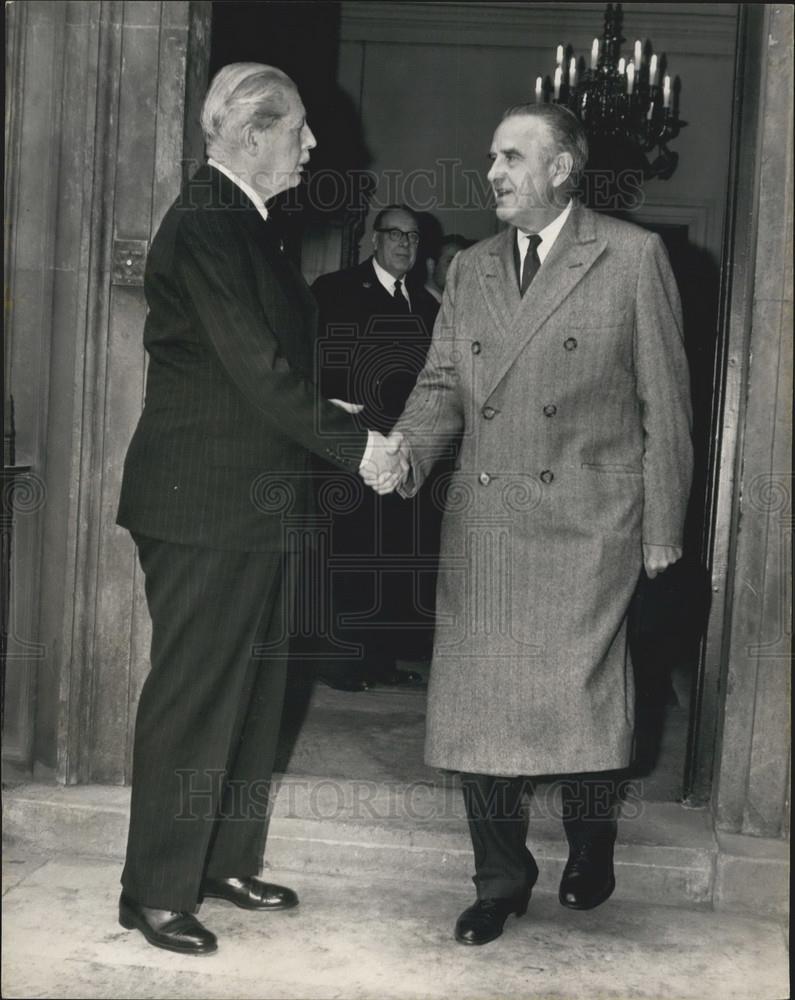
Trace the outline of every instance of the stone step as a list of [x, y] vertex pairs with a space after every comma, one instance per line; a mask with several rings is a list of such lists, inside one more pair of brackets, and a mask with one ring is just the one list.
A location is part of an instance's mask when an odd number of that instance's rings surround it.
[[[472, 873], [471, 847], [458, 788], [419, 782], [407, 785], [289, 775], [277, 777], [265, 866], [284, 871], [422, 880], [427, 883], [466, 886]], [[616, 848], [617, 898], [677, 906], [708, 907], [714, 903], [718, 847], [708, 811], [687, 809], [672, 803], [637, 803], [621, 821], [620, 841]], [[68, 787], [27, 784], [7, 791], [4, 798], [4, 836], [14, 842], [34, 844], [39, 851], [65, 852], [121, 859], [125, 849], [130, 789], [93, 785]], [[538, 891], [555, 893], [568, 850], [554, 808], [539, 808], [540, 815], [531, 814], [529, 844], [541, 868]], [[198, 793], [195, 804], [200, 809], [202, 798]], [[748, 858], [743, 872], [748, 875]]]

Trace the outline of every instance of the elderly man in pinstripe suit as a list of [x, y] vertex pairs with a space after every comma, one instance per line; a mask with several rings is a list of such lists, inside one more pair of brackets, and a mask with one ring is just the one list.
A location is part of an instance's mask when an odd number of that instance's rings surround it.
[[387, 490], [399, 463], [395, 442], [358, 427], [347, 409], [318, 398], [312, 379], [316, 308], [312, 294], [272, 233], [265, 201], [298, 183], [315, 141], [294, 83], [279, 70], [255, 63], [224, 66], [211, 83], [201, 115], [209, 157], [167, 213], [153, 241], [144, 278], [148, 312], [143, 338], [149, 357], [145, 405], [125, 461], [118, 522], [132, 533], [141, 563], [153, 629], [150, 672], [142, 690], [136, 722], [130, 826], [118, 918], [125, 928], [138, 928], [152, 945], [188, 954], [207, 954], [217, 949], [216, 938], [194, 915], [203, 897], [217, 897], [251, 910], [280, 910], [298, 904], [294, 891], [258, 879], [266, 831], [266, 803], [283, 701], [290, 577], [284, 569], [290, 539], [283, 522], [284, 499], [294, 520], [310, 509], [309, 453], [356, 472]]
[[526, 844], [528, 825], [521, 801], [526, 777], [559, 776], [569, 856], [558, 889], [562, 905], [587, 910], [603, 903], [614, 890], [613, 849], [616, 834], [614, 773], [629, 764], [633, 725], [633, 688], [626, 640], [627, 610], [641, 570], [652, 577], [680, 558], [692, 463], [689, 387], [678, 293], [662, 241], [642, 228], [588, 211], [571, 197], [587, 158], [587, 140], [578, 118], [561, 106], [537, 104], [508, 108], [493, 137], [489, 175], [499, 219], [509, 224], [502, 233], [458, 254], [451, 265], [428, 359], [395, 430], [404, 434], [412, 471], [401, 492], [412, 496], [452, 436], [464, 435], [442, 528], [435, 645], [428, 700], [426, 763], [460, 772], [474, 852], [477, 901], [458, 918], [454, 936], [464, 945], [482, 945], [499, 937], [508, 914], [523, 915], [539, 870]]

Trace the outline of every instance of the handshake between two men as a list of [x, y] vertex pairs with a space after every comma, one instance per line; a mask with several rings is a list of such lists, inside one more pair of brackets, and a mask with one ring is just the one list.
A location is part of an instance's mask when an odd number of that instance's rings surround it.
[[[409, 448], [407, 440], [398, 432], [393, 432], [386, 436], [375, 430], [369, 428], [367, 445], [358, 471], [364, 482], [380, 495], [392, 493], [406, 480], [410, 469]], [[332, 398], [329, 402], [351, 414], [360, 414], [364, 408], [363, 404]]]
[[398, 432], [393, 432], [386, 436], [371, 430], [366, 451], [359, 468], [359, 474], [367, 485], [380, 495], [392, 493], [405, 482], [410, 469], [409, 446], [405, 437]]

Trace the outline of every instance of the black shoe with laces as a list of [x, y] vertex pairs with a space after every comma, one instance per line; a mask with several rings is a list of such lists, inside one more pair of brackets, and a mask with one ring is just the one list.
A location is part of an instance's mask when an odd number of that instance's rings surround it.
[[518, 896], [479, 899], [459, 916], [455, 926], [455, 939], [460, 943], [468, 945], [482, 945], [494, 940], [502, 934], [505, 921], [509, 915], [514, 914], [519, 918], [526, 912], [531, 891], [529, 887], [526, 892]]
[[613, 860], [614, 837], [609, 835], [600, 837], [571, 839], [569, 857], [562, 876], [559, 891], [559, 901], [565, 907], [577, 910], [588, 910], [596, 907], [608, 899], [615, 887]]
[[190, 912], [165, 910], [144, 906], [123, 892], [119, 902], [119, 923], [126, 929], [139, 929], [150, 944], [167, 950], [190, 955], [207, 955], [217, 951], [217, 938]]

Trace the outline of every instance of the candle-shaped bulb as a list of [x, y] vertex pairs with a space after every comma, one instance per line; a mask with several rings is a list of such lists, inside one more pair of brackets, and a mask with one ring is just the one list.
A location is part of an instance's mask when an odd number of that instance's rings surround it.
[[564, 51], [563, 46], [559, 44], [557, 47], [556, 56], [556, 65], [560, 66], [563, 62], [564, 56]]
[[666, 110], [670, 108], [671, 100], [671, 80], [669, 75], [665, 75], [663, 83], [663, 106]]
[[627, 93], [630, 97], [633, 94], [635, 77], [635, 67], [633, 63], [630, 63], [627, 67], [626, 74], [627, 72]]
[[554, 99], [557, 100], [559, 99], [562, 80], [562, 67], [558, 66], [555, 71], [554, 82]]
[[623, 75], [625, 71], [626, 66], [626, 62], [624, 57], [620, 57], [618, 64], [618, 71], [619, 75]]
[[641, 63], [642, 57], [642, 45], [639, 39], [635, 41], [634, 48], [634, 61], [637, 69], [639, 68]]
[[599, 50], [599, 44], [598, 39], [594, 38], [591, 51], [591, 69], [597, 69]]
[[653, 117], [654, 107], [654, 102], [653, 100], [650, 104], [647, 114], [647, 120], [651, 121], [652, 117]]
[[575, 88], [577, 80], [577, 66], [576, 59], [572, 57], [569, 64], [569, 85], [571, 89]]
[[542, 77], [538, 76], [536, 80], [535, 89], [535, 93], [536, 103], [541, 102], [543, 93], [543, 84]]
[[657, 84], [657, 66], [658, 60], [656, 54], [651, 55], [649, 70], [649, 83], [651, 87]]

